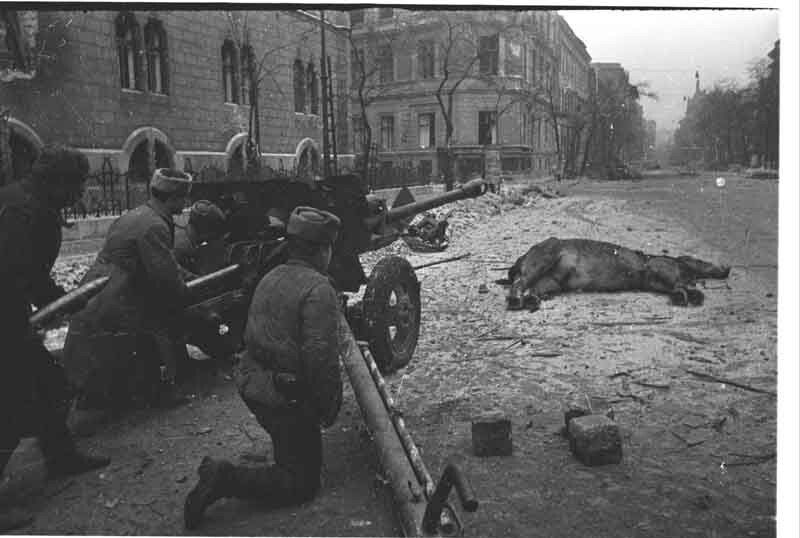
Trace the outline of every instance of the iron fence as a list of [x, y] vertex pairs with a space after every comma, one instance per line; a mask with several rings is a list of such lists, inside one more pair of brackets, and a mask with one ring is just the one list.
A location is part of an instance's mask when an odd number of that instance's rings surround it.
[[390, 161], [383, 161], [375, 166], [371, 166], [368, 170], [368, 182], [370, 190], [375, 190], [387, 188], [395, 188], [404, 186], [427, 185], [433, 180], [432, 165], [431, 161], [421, 161], [416, 164], [409, 162], [402, 162], [398, 163]]
[[[68, 220], [116, 216], [145, 202], [148, 198], [148, 183], [144, 178], [130, 172], [121, 173], [115, 169], [107, 157], [99, 170], [87, 178], [82, 198], [75, 204], [63, 210], [63, 218]], [[367, 182], [370, 190], [429, 184], [433, 179], [432, 162], [423, 160], [416, 164], [409, 162], [378, 161], [369, 167]], [[294, 167], [287, 168], [280, 166], [274, 168], [269, 166], [251, 167], [245, 170], [226, 171], [213, 164], [207, 164], [195, 172], [192, 168], [191, 161], [185, 162], [184, 170], [193, 176], [194, 181], [203, 183], [235, 181], [291, 180], [303, 175], [307, 175], [310, 170], [299, 170]]]
[[73, 205], [64, 209], [63, 214], [65, 219], [112, 216], [117, 216], [147, 199], [147, 184], [142, 182], [133, 180], [129, 173], [121, 173], [113, 169], [110, 159], [106, 158], [98, 172], [89, 175], [85, 184], [84, 193], [81, 199]]

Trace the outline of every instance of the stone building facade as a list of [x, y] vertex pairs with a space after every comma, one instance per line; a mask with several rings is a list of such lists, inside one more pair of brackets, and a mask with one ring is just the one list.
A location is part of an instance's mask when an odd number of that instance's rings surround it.
[[583, 41], [576, 36], [564, 18], [558, 15], [557, 19], [558, 37], [557, 53], [559, 60], [559, 96], [561, 117], [559, 131], [561, 154], [561, 168], [570, 173], [576, 173], [580, 170], [583, 160], [590, 128], [589, 101], [591, 97], [591, 84], [593, 77], [590, 56]]
[[[551, 99], [556, 107], [560, 106], [559, 52], [571, 53], [569, 67], [573, 71], [576, 62], [581, 62], [581, 76], [588, 70], [589, 58], [580, 40], [573, 38], [568, 49], [560, 45], [559, 30], [565, 24], [554, 11], [533, 11], [431, 12], [384, 8], [371, 8], [350, 12], [353, 40], [350, 65], [356, 64], [360, 53], [366, 66], [374, 66], [372, 90], [366, 114], [380, 162], [385, 165], [410, 164], [439, 177], [442, 173], [444, 152], [449, 149], [456, 160], [456, 175], [462, 178], [484, 173], [486, 151], [499, 154], [504, 172], [550, 173], [557, 164], [555, 134], [548, 109]], [[459, 79], [452, 103], [453, 132], [448, 145], [444, 115], [436, 96], [436, 89], [443, 83], [445, 67], [449, 70], [445, 86], [452, 87]], [[364, 128], [357, 93], [351, 90], [352, 101], [354, 153], [361, 154]], [[583, 97], [589, 92], [586, 76], [565, 77], [571, 91]], [[358, 85], [358, 73], [352, 73], [351, 89]]]
[[[38, 11], [37, 63], [35, 76], [0, 82], [0, 100], [6, 116], [5, 162], [12, 162], [13, 178], [21, 175], [44, 142], [61, 142], [78, 148], [89, 157], [93, 171], [109, 166], [133, 180], [146, 182], [153, 167], [172, 166], [197, 172], [206, 168], [224, 173], [246, 167], [246, 141], [252, 125], [251, 114], [257, 103], [261, 162], [275, 169], [318, 168], [321, 151], [322, 125], [320, 98], [320, 22], [315, 12], [266, 10], [254, 11], [90, 11]], [[345, 14], [332, 12], [326, 18], [326, 49], [331, 62], [337, 132], [341, 148], [349, 146], [346, 91], [348, 60]], [[255, 82], [258, 91], [248, 90]], [[258, 75], [249, 78], [250, 69]], [[344, 160], [347, 151], [339, 151]]]

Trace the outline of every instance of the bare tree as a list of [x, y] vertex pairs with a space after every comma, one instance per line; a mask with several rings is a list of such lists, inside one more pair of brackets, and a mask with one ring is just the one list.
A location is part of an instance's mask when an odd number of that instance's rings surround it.
[[396, 18], [389, 23], [383, 22], [379, 31], [376, 24], [365, 24], [357, 34], [350, 28], [347, 34], [351, 49], [351, 95], [358, 102], [361, 134], [360, 147], [360, 155], [356, 162], [365, 181], [369, 174], [369, 162], [372, 157], [373, 137], [373, 129], [368, 111], [374, 102], [398, 89], [398, 82], [394, 81], [393, 70], [393, 60], [396, 54], [407, 50], [411, 36], [404, 20]]
[[257, 170], [260, 166], [261, 145], [260, 126], [260, 98], [265, 81], [269, 80], [273, 82], [272, 87], [280, 96], [285, 96], [281, 85], [274, 74], [277, 66], [276, 58], [283, 51], [308, 43], [310, 38], [320, 31], [313, 23], [305, 30], [285, 40], [278, 40], [281, 44], [257, 52], [252, 49], [252, 33], [257, 31], [266, 32], [276, 31], [280, 33], [280, 27], [251, 29], [249, 18], [250, 11], [230, 11], [226, 14], [239, 58], [240, 74], [247, 79], [247, 100], [250, 106], [248, 118], [247, 137], [245, 144], [243, 158], [245, 167], [253, 167]]

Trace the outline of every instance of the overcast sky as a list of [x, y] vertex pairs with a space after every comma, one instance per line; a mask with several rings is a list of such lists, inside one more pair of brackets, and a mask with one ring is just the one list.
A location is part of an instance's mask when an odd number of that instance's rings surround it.
[[709, 89], [719, 79], [734, 79], [746, 84], [748, 66], [756, 59], [765, 58], [778, 38], [778, 10], [705, 10], [665, 11], [588, 9], [560, 11], [575, 33], [586, 45], [593, 62], [619, 62], [630, 74], [631, 82], [649, 81], [652, 89], [660, 96], [658, 102], [644, 97], [641, 101], [647, 118], [655, 120], [659, 129], [674, 129], [686, 109], [682, 97], [693, 95], [695, 86], [694, 71], [699, 71], [701, 89]]

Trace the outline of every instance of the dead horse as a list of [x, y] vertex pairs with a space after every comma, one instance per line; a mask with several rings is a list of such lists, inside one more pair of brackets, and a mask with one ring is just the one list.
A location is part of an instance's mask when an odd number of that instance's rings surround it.
[[687, 256], [673, 257], [661, 255], [650, 255], [611, 243], [585, 239], [561, 239], [551, 237], [546, 240], [532, 246], [525, 255], [519, 258], [509, 270], [508, 279], [498, 280], [498, 284], [511, 285], [507, 299], [508, 310], [529, 309], [533, 311], [538, 310], [541, 301], [563, 292], [576, 291], [599, 292], [628, 291], [647, 291], [668, 294], [675, 306], [702, 305], [705, 295], [695, 287], [697, 279], [727, 279], [731, 267], [717, 265]]

